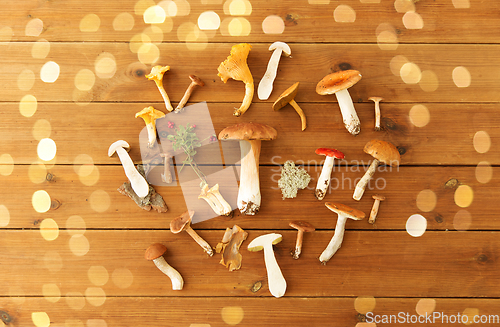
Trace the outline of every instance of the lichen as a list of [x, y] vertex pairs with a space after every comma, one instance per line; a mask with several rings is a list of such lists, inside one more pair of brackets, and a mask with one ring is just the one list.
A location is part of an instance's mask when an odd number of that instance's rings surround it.
[[294, 163], [290, 160], [285, 162], [282, 168], [281, 173], [281, 177], [278, 181], [278, 185], [282, 192], [283, 200], [286, 198], [296, 198], [298, 189], [303, 189], [307, 187], [311, 179], [310, 175], [302, 168], [296, 167]]

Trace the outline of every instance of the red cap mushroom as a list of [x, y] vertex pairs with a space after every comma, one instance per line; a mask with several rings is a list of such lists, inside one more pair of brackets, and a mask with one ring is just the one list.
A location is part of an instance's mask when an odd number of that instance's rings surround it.
[[326, 195], [326, 191], [330, 183], [331, 174], [333, 167], [334, 159], [344, 159], [344, 154], [336, 149], [328, 148], [319, 148], [314, 152], [319, 155], [324, 155], [326, 156], [325, 160], [320, 176], [319, 176], [315, 192], [316, 198], [321, 201]]

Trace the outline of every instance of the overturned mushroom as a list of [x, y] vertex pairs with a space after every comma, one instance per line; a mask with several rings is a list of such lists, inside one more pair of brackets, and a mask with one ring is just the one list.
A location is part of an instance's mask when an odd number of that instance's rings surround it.
[[289, 223], [289, 226], [298, 230], [298, 231], [295, 250], [292, 253], [292, 257], [295, 259], [299, 259], [299, 257], [301, 253], [303, 238], [303, 234], [306, 232], [311, 232], [315, 230], [315, 227], [311, 224], [307, 222], [303, 221], [293, 221]]
[[241, 268], [242, 261], [242, 256], [239, 251], [239, 249], [244, 240], [246, 240], [248, 233], [246, 232], [238, 226], [234, 225], [232, 229], [227, 229], [224, 235], [222, 242], [221, 248], [219, 252], [222, 252], [222, 258], [220, 263], [229, 269], [230, 272]]
[[164, 73], [170, 70], [170, 66], [163, 66], [157, 65], [159, 66], [154, 66], [151, 71], [150, 74], [144, 76], [150, 80], [154, 80], [161, 95], [164, 101], [166, 108], [169, 112], [174, 110], [172, 106], [169, 98], [163, 86], [163, 77]]
[[368, 183], [374, 174], [380, 162], [391, 166], [398, 167], [400, 162], [400, 156], [399, 152], [395, 146], [391, 143], [379, 140], [372, 140], [367, 142], [364, 148], [364, 152], [371, 155], [374, 158], [368, 169], [363, 176], [359, 181], [356, 186], [355, 191], [353, 195], [353, 199], [359, 201], [362, 197]]
[[172, 285], [172, 290], [182, 290], [184, 282], [182, 277], [179, 272], [167, 263], [163, 256], [167, 249], [164, 245], [159, 243], [155, 243], [147, 248], [145, 255], [146, 260], [153, 261], [157, 268], [170, 278]]
[[300, 117], [301, 119], [301, 128], [303, 132], [306, 128], [307, 124], [306, 123], [306, 118], [304, 113], [302, 109], [297, 104], [294, 99], [297, 93], [299, 82], [297, 82], [283, 92], [278, 99], [274, 102], [273, 106], [273, 110], [275, 111], [279, 110], [289, 104], [293, 107]]
[[381, 129], [380, 123], [381, 119], [380, 106], [379, 102], [385, 100], [381, 97], [369, 97], [368, 100], [370, 100], [374, 101], [375, 105], [375, 126], [374, 130], [376, 131], [380, 131]]
[[372, 224], [374, 224], [379, 210], [380, 202], [385, 200], [385, 196], [377, 194], [372, 196], [372, 197], [374, 200], [374, 202], [371, 210], [370, 215], [368, 222]]
[[148, 147], [153, 148], [156, 141], [156, 120], [165, 116], [165, 114], [151, 106], [149, 106], [140, 111], [135, 114], [135, 118], [139, 117], [143, 119], [146, 124], [148, 135]]
[[252, 46], [246, 43], [241, 43], [232, 47], [230, 54], [225, 61], [220, 64], [218, 68], [218, 75], [225, 84], [229, 78], [239, 81], [245, 82], [245, 95], [241, 106], [235, 110], [233, 114], [237, 116], [244, 114], [251, 104], [254, 93], [254, 83], [252, 75], [247, 64], [247, 58]]
[[256, 123], [241, 123], [223, 129], [219, 134], [219, 140], [239, 140], [240, 144], [241, 158], [241, 163], [240, 182], [237, 203], [240, 212], [247, 215], [254, 215], [260, 210], [261, 199], [259, 175], [259, 161], [261, 146], [261, 140], [274, 140], [277, 136], [277, 131], [273, 128], [267, 125]]
[[325, 160], [320, 176], [319, 176], [315, 192], [315, 195], [318, 200], [322, 200], [326, 195], [328, 186], [329, 186], [331, 177], [331, 173], [333, 169], [334, 159], [344, 159], [344, 154], [336, 149], [326, 148], [319, 148], [314, 152], [319, 155], [325, 155]]
[[198, 199], [202, 199], [206, 201], [210, 206], [215, 213], [221, 216], [230, 216], [232, 213], [232, 209], [228, 202], [224, 199], [219, 191], [219, 184], [215, 184], [212, 188], [209, 189], [208, 184], [204, 184], [202, 188], [201, 193], [198, 197]]
[[193, 91], [196, 86], [204, 86], [205, 84], [200, 78], [195, 75], [189, 75], [191, 82], [182, 98], [176, 107], [174, 111], [176, 113], [180, 113], [189, 99]]
[[341, 246], [343, 239], [345, 229], [346, 219], [361, 220], [366, 216], [363, 212], [352, 208], [346, 205], [338, 203], [325, 203], [326, 207], [332, 211], [337, 213], [338, 217], [335, 229], [334, 235], [326, 248], [322, 253], [319, 258], [321, 263], [326, 264], [337, 251]]
[[356, 70], [348, 70], [344, 71], [341, 71], [327, 75], [316, 85], [316, 92], [321, 95], [326, 95], [335, 94], [337, 98], [338, 102], [346, 129], [353, 135], [357, 135], [360, 131], [360, 122], [352, 101], [351, 97], [347, 89], [357, 83], [361, 78], [360, 72]]
[[269, 47], [269, 51], [274, 51], [270, 59], [268, 64], [267, 69], [258, 86], [258, 98], [261, 100], [267, 100], [269, 97], [273, 89], [273, 83], [275, 79], [277, 74], [277, 70], [280, 58], [282, 54], [288, 57], [291, 55], [291, 49], [286, 43], [282, 42], [275, 42]]
[[209, 256], [213, 256], [213, 251], [212, 247], [191, 228], [190, 224], [193, 216], [195, 212], [191, 210], [188, 210], [178, 217], [174, 219], [170, 222], [170, 229], [172, 233], [177, 234], [183, 231], [186, 231], [205, 251]]

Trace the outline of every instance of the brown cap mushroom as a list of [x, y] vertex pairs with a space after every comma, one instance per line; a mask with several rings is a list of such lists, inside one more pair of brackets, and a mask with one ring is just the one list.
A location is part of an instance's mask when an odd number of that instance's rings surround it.
[[302, 244], [303, 238], [303, 234], [306, 232], [311, 232], [315, 230], [315, 227], [311, 224], [305, 221], [293, 221], [289, 223], [289, 226], [298, 230], [298, 231], [295, 250], [292, 254], [293, 259], [298, 259], [300, 255], [301, 251]]
[[360, 131], [360, 122], [356, 112], [351, 98], [347, 89], [357, 83], [361, 78], [360, 72], [356, 70], [346, 70], [329, 74], [322, 79], [316, 86], [316, 92], [321, 95], [328, 95], [335, 94], [337, 98], [341, 111], [346, 129], [353, 135], [357, 135]]
[[400, 163], [400, 156], [399, 152], [396, 147], [392, 144], [388, 142], [380, 140], [375, 140], [368, 141], [364, 148], [364, 152], [371, 155], [374, 159], [370, 165], [368, 169], [356, 186], [353, 198], [358, 201], [361, 199], [368, 183], [374, 174], [380, 162], [394, 167], [398, 167]]
[[303, 111], [294, 100], [298, 90], [299, 82], [297, 82], [283, 92], [279, 97], [273, 104], [273, 110], [275, 111], [279, 110], [289, 104], [293, 107], [300, 117], [302, 126], [302, 131], [306, 129], [306, 119], [305, 115]]
[[174, 219], [170, 222], [170, 229], [172, 233], [176, 234], [185, 231], [202, 247], [209, 256], [213, 256], [213, 251], [212, 247], [191, 228], [190, 224], [193, 216], [195, 212], [191, 210], [188, 210], [178, 217]]
[[261, 140], [274, 140], [277, 136], [276, 130], [270, 126], [262, 124], [249, 122], [251, 123], [240, 123], [223, 129], [219, 134], [219, 140], [240, 140], [241, 161], [240, 183], [237, 204], [241, 213], [248, 215], [255, 215], [260, 208], [261, 200], [259, 174], [259, 161], [261, 145]]
[[179, 272], [167, 263], [163, 257], [163, 255], [167, 250], [166, 246], [159, 243], [155, 243], [148, 247], [145, 253], [145, 259], [149, 261], [153, 261], [160, 271], [161, 271], [171, 279], [172, 285], [172, 290], [182, 290], [183, 286], [183, 279]]
[[186, 89], [185, 93], [180, 101], [176, 107], [174, 111], [176, 113], [180, 112], [182, 110], [189, 99], [193, 91], [196, 86], [204, 86], [205, 84], [200, 78], [195, 75], [189, 75], [191, 82], [187, 89]]
[[375, 222], [378, 213], [380, 202], [385, 200], [385, 196], [377, 194], [372, 196], [372, 197], [374, 200], [373, 206], [371, 210], [370, 215], [368, 222], [372, 224]]

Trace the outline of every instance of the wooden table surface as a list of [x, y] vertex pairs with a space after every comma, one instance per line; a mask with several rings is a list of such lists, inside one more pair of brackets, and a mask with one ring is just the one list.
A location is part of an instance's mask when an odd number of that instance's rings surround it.
[[[0, 326], [102, 327], [107, 326], [341, 326], [454, 325], [458, 323], [498, 326], [500, 319], [500, 243], [498, 187], [500, 180], [499, 132], [500, 74], [500, 2], [473, 0], [276, 0], [163, 0], [82, 1], [72, 0], [3, 0], [0, 15], [0, 234]], [[256, 216], [244, 216], [236, 209], [232, 218], [215, 215], [203, 200], [197, 200], [198, 181], [188, 166], [179, 172], [182, 156], [175, 157], [176, 180], [170, 185], [160, 182], [161, 162], [147, 175], [168, 205], [168, 213], [146, 212], [116, 189], [127, 179], [118, 158], [107, 156], [108, 147], [116, 140], [126, 140], [131, 145], [130, 156], [135, 163], [145, 162], [145, 123], [134, 114], [149, 105], [168, 113], [155, 83], [145, 77], [155, 65], [170, 66], [163, 83], [175, 107], [189, 84], [188, 75], [195, 74], [206, 83], [195, 90], [183, 114], [169, 113], [158, 122], [161, 147], [167, 147], [168, 121], [196, 124], [199, 134], [218, 134], [223, 128], [241, 122], [259, 122], [275, 127], [278, 139], [263, 143], [260, 160], [261, 210]], [[277, 40], [288, 43], [293, 55], [281, 58], [271, 98], [261, 102], [256, 93], [248, 111], [239, 118], [231, 114], [244, 98], [244, 83], [232, 80], [223, 84], [216, 71], [236, 43], [252, 44], [247, 62], [257, 87], [270, 59], [269, 45]], [[215, 248], [227, 228], [236, 224], [250, 234], [239, 250], [243, 256], [241, 269], [231, 272], [220, 263], [220, 253], [210, 257], [186, 234], [171, 234], [169, 222], [190, 208], [196, 211], [193, 228]], [[219, 182], [223, 196], [235, 207], [239, 161], [237, 142], [218, 142], [200, 148], [195, 158], [211, 184]], [[317, 95], [315, 85], [328, 73], [347, 69], [358, 69], [364, 77], [349, 90], [361, 121], [361, 133], [354, 138], [344, 129], [336, 97]], [[349, 220], [341, 250], [324, 266], [317, 259], [334, 233], [337, 216], [325, 207], [325, 202], [341, 202], [369, 214], [375, 193], [385, 194], [376, 223]], [[355, 184], [372, 160], [363, 150], [365, 143], [373, 138], [392, 142], [402, 155], [400, 168], [380, 167], [361, 201], [351, 199]], [[282, 234], [283, 240], [273, 248], [287, 283], [286, 295], [276, 299], [270, 294], [262, 252], [247, 252], [248, 243], [257, 236], [272, 232]], [[296, 198], [283, 200], [277, 184], [282, 164], [289, 159], [304, 167], [313, 180]], [[347, 157], [335, 164], [330, 189], [324, 200], [317, 201], [313, 191], [325, 159], [313, 153], [317, 147], [334, 147]], [[157, 242], [168, 246], [164, 258], [183, 275], [185, 283], [182, 291], [172, 291], [170, 280], [143, 257], [147, 246]], [[300, 82], [296, 100], [308, 118], [307, 130], [301, 132], [299, 116], [289, 107], [273, 112], [272, 103], [294, 82]], [[291, 258], [297, 232], [287, 224], [293, 220], [305, 220], [316, 226], [316, 231], [305, 235], [301, 259]], [[374, 131], [374, 104], [367, 98], [381, 96], [382, 131]]]

